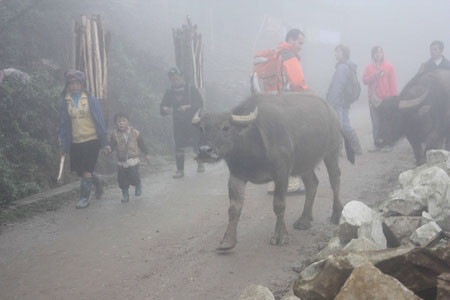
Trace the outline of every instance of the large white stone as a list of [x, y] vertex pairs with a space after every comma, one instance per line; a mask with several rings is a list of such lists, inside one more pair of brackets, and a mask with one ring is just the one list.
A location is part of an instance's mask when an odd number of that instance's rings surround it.
[[387, 249], [387, 241], [385, 235], [384, 235], [381, 221], [377, 219], [373, 219], [371, 223], [367, 223], [360, 226], [358, 230], [358, 238], [363, 237], [364, 237], [372, 241], [375, 245], [377, 250]]
[[433, 219], [446, 231], [450, 231], [450, 184], [448, 184], [447, 189], [444, 196], [440, 197], [436, 192], [435, 197], [430, 197], [428, 200], [428, 212]]
[[442, 231], [442, 230], [436, 222], [430, 222], [420, 227], [410, 236], [410, 240], [420, 246], [424, 246], [427, 242], [437, 234]]
[[448, 173], [449, 173], [450, 168], [450, 153], [449, 151], [441, 150], [428, 150], [426, 154], [426, 158], [427, 164], [431, 166], [435, 165], [441, 168]]
[[341, 220], [340, 218], [340, 223], [346, 222], [354, 225], [359, 226], [365, 223], [368, 223], [372, 221], [374, 216], [374, 212], [372, 209], [362, 202], [353, 200], [347, 203], [344, 207], [342, 211]]
[[420, 215], [422, 211], [427, 210], [433, 218], [440, 213], [442, 214], [442, 209], [449, 206], [448, 187], [450, 183], [450, 178], [445, 171], [438, 167], [433, 166], [422, 170], [420, 172], [413, 174], [416, 171], [412, 170], [402, 173], [399, 178], [399, 182], [403, 188], [392, 193], [390, 199], [386, 200], [381, 207], [385, 216], [403, 215], [407, 216], [414, 215]]
[[373, 221], [375, 216], [375, 212], [369, 207], [365, 204], [361, 202], [357, 201], [350, 201], [343, 208], [339, 226], [338, 231], [338, 235], [340, 240], [342, 244], [346, 244], [353, 239], [358, 237], [358, 229], [361, 225], [365, 224], [369, 224]]
[[263, 286], [259, 285], [250, 285], [244, 290], [239, 299], [242, 300], [275, 300], [275, 298], [269, 289]]
[[392, 193], [389, 199], [388, 199], [381, 205], [381, 209], [385, 217], [396, 216], [401, 215], [405, 216], [416, 215], [420, 215], [422, 211], [426, 210], [427, 205], [426, 200], [427, 196], [429, 192], [427, 187], [421, 186], [415, 186], [413, 187], [408, 187], [402, 190], [397, 190]]
[[450, 179], [447, 173], [439, 167], [433, 166], [418, 173], [416, 177], [412, 180], [411, 185], [415, 186], [418, 185], [422, 185], [430, 187], [433, 190], [444, 196], [448, 184], [450, 183]]

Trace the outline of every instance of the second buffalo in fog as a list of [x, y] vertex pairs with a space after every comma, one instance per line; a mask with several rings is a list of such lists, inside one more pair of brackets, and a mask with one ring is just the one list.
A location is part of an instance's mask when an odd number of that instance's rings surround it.
[[393, 146], [401, 137], [406, 137], [412, 147], [415, 157], [417, 166], [425, 163], [425, 155], [427, 150], [432, 149], [439, 149], [443, 148], [445, 142], [445, 149], [450, 151], [450, 71], [446, 70], [434, 70], [436, 71], [418, 75], [409, 82], [402, 91], [399, 96], [395, 96], [384, 99], [377, 108], [380, 118], [380, 144]]

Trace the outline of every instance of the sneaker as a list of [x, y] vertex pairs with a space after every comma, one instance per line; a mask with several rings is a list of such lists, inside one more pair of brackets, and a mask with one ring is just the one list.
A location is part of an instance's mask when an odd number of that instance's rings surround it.
[[88, 207], [89, 203], [89, 198], [84, 198], [80, 199], [76, 206], [77, 209], [80, 209]]
[[140, 184], [136, 186], [135, 189], [135, 196], [140, 196], [142, 193], [142, 185]]
[[172, 177], [175, 179], [181, 178], [184, 177], [184, 171], [178, 170]]

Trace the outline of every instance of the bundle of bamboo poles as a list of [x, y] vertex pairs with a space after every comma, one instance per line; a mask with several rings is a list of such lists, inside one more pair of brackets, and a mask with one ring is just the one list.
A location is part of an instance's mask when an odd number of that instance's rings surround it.
[[86, 77], [86, 87], [88, 92], [104, 102], [107, 98], [107, 55], [109, 47], [109, 34], [105, 32], [100, 15], [90, 17], [84, 16], [81, 17], [81, 23], [73, 21], [73, 29], [74, 33], [73, 38], [73, 68], [84, 72]]
[[185, 81], [196, 86], [197, 88], [202, 89], [203, 87], [203, 57], [202, 36], [197, 30], [197, 26], [192, 24], [190, 17], [186, 16], [187, 23], [180, 28], [176, 29], [172, 29], [175, 52], [175, 59], [177, 67], [183, 71]]

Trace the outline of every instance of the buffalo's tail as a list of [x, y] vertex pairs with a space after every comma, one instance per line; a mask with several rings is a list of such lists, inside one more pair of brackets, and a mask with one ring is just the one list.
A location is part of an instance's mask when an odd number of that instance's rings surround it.
[[344, 139], [344, 144], [347, 157], [348, 161], [350, 161], [353, 165], [355, 162], [355, 152], [352, 146], [348, 136], [346, 135], [344, 131], [341, 131], [342, 135]]

